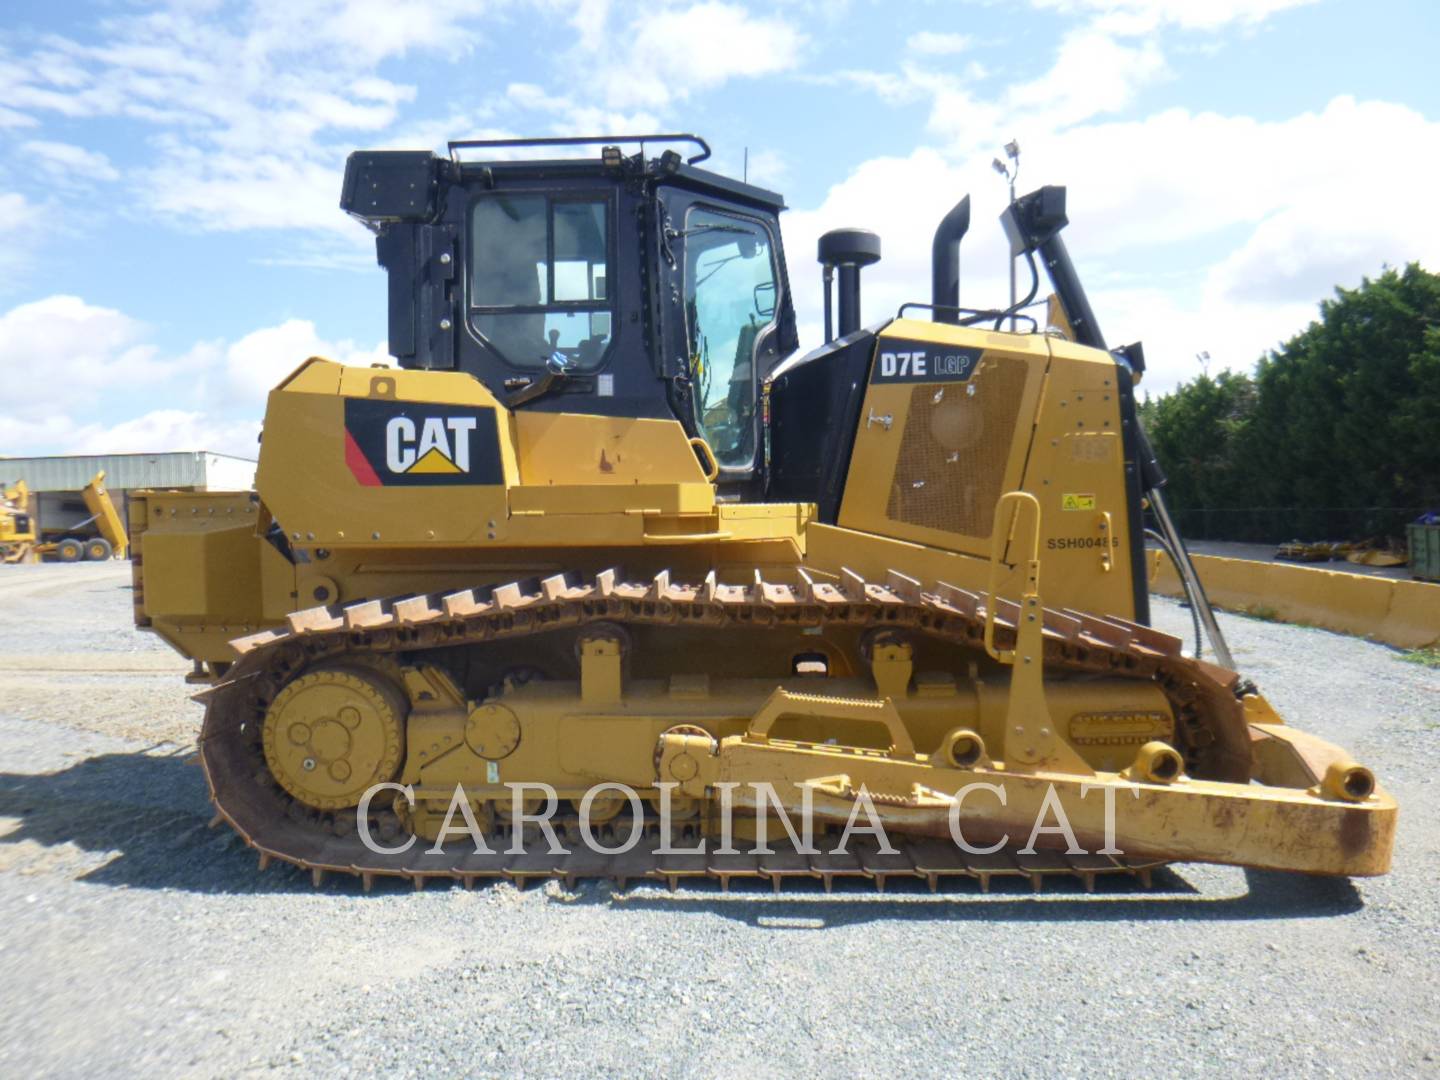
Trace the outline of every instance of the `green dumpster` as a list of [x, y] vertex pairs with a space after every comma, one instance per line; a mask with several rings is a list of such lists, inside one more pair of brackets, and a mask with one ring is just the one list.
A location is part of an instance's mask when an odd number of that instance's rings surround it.
[[1440, 582], [1440, 525], [1411, 524], [1406, 527], [1408, 532], [1409, 564], [1412, 577], [1423, 580]]

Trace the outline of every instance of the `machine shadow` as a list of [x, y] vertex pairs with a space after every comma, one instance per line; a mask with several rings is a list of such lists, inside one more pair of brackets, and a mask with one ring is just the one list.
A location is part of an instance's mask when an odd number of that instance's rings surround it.
[[18, 819], [19, 824], [0, 838], [0, 849], [29, 842], [48, 848], [69, 844], [89, 854], [114, 857], [77, 877], [79, 881], [114, 887], [185, 890], [203, 893], [306, 892], [310, 880], [299, 872], [257, 874], [255, 855], [228, 830], [207, 827], [212, 814], [201, 770], [192, 763], [193, 749], [170, 754], [145, 751], [97, 755], [51, 773], [0, 773], [0, 816]]
[[988, 894], [969, 878], [946, 882], [933, 896], [922, 880], [891, 879], [882, 896], [866, 881], [838, 882], [828, 895], [817, 880], [790, 881], [778, 895], [764, 882], [732, 883], [728, 895], [707, 881], [674, 895], [646, 884], [621, 895], [579, 895], [577, 901], [648, 910], [717, 915], [766, 929], [827, 929], [880, 921], [997, 921], [1038, 922], [1175, 920], [1230, 921], [1333, 917], [1357, 913], [1365, 904], [1352, 880], [1245, 869], [1246, 892], [1231, 896], [1205, 896], [1173, 868], [1155, 870], [1152, 887], [1142, 890], [1133, 879], [1120, 875], [1097, 880], [1094, 891], [1087, 893], [1079, 881], [1062, 880], [1050, 883], [1037, 895], [1025, 878], [993, 878]]
[[[715, 881], [697, 880], [673, 894], [654, 882], [639, 883], [622, 892], [600, 881], [547, 891], [557, 905], [604, 905], [622, 909], [717, 915], [769, 929], [817, 929], [880, 921], [1054, 921], [1175, 919], [1232, 920], [1335, 917], [1360, 911], [1364, 901], [1351, 880], [1246, 870], [1247, 891], [1238, 896], [1205, 896], [1180, 872], [1168, 867], [1155, 872], [1152, 887], [1141, 891], [1133, 879], [1119, 875], [1099, 877], [1093, 893], [1086, 893], [1078, 879], [1056, 878], [1037, 897], [1025, 879], [996, 877], [987, 895], [970, 879], [947, 880], [933, 898], [923, 880], [891, 879], [883, 895], [867, 882], [838, 880], [831, 895], [814, 879], [791, 880], [777, 896], [766, 881], [737, 879], [726, 894]], [[135, 752], [98, 755], [52, 773], [0, 773], [0, 816], [18, 819], [18, 826], [0, 838], [0, 848], [30, 842], [48, 848], [69, 844], [87, 853], [112, 857], [77, 879], [110, 887], [171, 889], [210, 894], [315, 893], [308, 874], [283, 864], [259, 874], [255, 855], [228, 828], [209, 829], [211, 811], [202, 777], [188, 750], [176, 753]], [[332, 874], [319, 893], [337, 896], [364, 896], [359, 879]], [[380, 879], [373, 897], [412, 889], [404, 880]], [[481, 883], [478, 888], [512, 888], [508, 883]], [[442, 890], [447, 884], [437, 880], [428, 887]]]

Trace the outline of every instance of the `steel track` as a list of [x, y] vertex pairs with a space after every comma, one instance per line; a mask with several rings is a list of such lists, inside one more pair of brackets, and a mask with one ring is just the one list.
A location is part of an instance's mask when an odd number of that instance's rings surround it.
[[[817, 583], [801, 572], [799, 584], [768, 582], [756, 571], [750, 586], [719, 584], [713, 572], [699, 585], [673, 584], [665, 571], [648, 581], [626, 582], [613, 570], [589, 578], [573, 575], [295, 612], [282, 627], [232, 642], [239, 658], [217, 685], [196, 696], [208, 704], [198, 748], [219, 823], [226, 821], [259, 856], [262, 870], [275, 859], [309, 870], [317, 886], [331, 872], [358, 875], [368, 888], [379, 875], [407, 878], [420, 888], [430, 879], [507, 879], [519, 885], [542, 879], [660, 880], [673, 888], [686, 881], [761, 878], [778, 890], [786, 880], [818, 880], [828, 891], [839, 878], [867, 878], [882, 890], [891, 878], [920, 878], [933, 890], [945, 879], [972, 878], [986, 889], [994, 876], [1026, 877], [1037, 891], [1047, 876], [1078, 877], [1090, 889], [1100, 873], [1138, 874], [1148, 885], [1149, 871], [1163, 860], [1129, 860], [1042, 850], [1033, 855], [970, 855], [948, 842], [894, 835], [895, 855], [858, 842], [845, 854], [802, 855], [780, 838], [771, 839], [772, 854], [661, 854], [652, 828], [628, 854], [603, 855], [583, 846], [556, 856], [537, 843], [511, 855], [509, 834], [487, 838], [492, 854], [475, 854], [469, 839], [431, 853], [420, 839], [404, 854], [377, 855], [356, 836], [353, 810], [328, 815], [297, 804], [271, 778], [260, 747], [260, 728], [266, 707], [286, 681], [315, 664], [357, 654], [380, 656], [495, 642], [598, 622], [637, 626], [694, 626], [724, 634], [756, 630], [832, 626], [905, 630], [937, 638], [974, 653], [983, 649], [984, 602], [974, 593], [942, 583], [925, 586], [892, 570], [881, 584], [846, 571], [839, 584]], [[1045, 671], [1099, 674], [1155, 681], [1169, 697], [1177, 719], [1177, 737], [1191, 775], [1222, 780], [1249, 779], [1249, 740], [1233, 672], [1182, 656], [1178, 639], [1138, 624], [1066, 610], [1044, 609]], [[1017, 605], [996, 602], [997, 640], [1013, 640]], [[375, 825], [394, 836], [396, 822], [384, 810]]]

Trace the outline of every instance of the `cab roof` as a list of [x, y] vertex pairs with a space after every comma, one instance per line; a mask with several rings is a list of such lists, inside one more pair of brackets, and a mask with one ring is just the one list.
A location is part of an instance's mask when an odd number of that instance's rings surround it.
[[[712, 154], [704, 139], [690, 134], [562, 137], [525, 139], [459, 140], [448, 143], [448, 159], [427, 151], [357, 151], [349, 155], [340, 206], [375, 229], [388, 222], [432, 220], [439, 209], [439, 186], [500, 175], [529, 179], [596, 177], [611, 180], [640, 177], [714, 195], [776, 213], [786, 208], [781, 194], [697, 167]], [[517, 155], [536, 148], [599, 146], [598, 157], [525, 158]], [[646, 144], [678, 144], [698, 145], [700, 151], [685, 158], [671, 146], [657, 156], [646, 159]], [[620, 148], [626, 145], [638, 145], [638, 152], [627, 155]]]
[[[483, 169], [529, 175], [572, 175], [613, 171], [635, 171], [658, 177], [673, 176], [685, 181], [688, 187], [706, 188], [777, 211], [785, 209], [783, 195], [697, 166], [711, 157], [711, 149], [703, 137], [687, 133], [672, 134], [622, 135], [506, 139], [456, 140], [447, 143], [451, 161], [460, 167], [462, 176]], [[512, 153], [528, 148], [575, 147], [598, 146], [602, 150], [597, 158], [516, 159]], [[661, 155], [646, 159], [646, 145], [670, 145]], [[675, 144], [690, 144], [700, 149], [686, 158], [673, 148]], [[620, 150], [621, 146], [639, 146], [638, 152], [627, 157]], [[483, 156], [470, 156], [477, 151]]]

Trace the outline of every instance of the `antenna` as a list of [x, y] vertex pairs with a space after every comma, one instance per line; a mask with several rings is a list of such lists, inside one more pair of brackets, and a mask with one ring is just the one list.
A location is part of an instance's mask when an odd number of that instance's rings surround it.
[[748, 145], [744, 149], [744, 160], [742, 177], [742, 181], [748, 183]]

